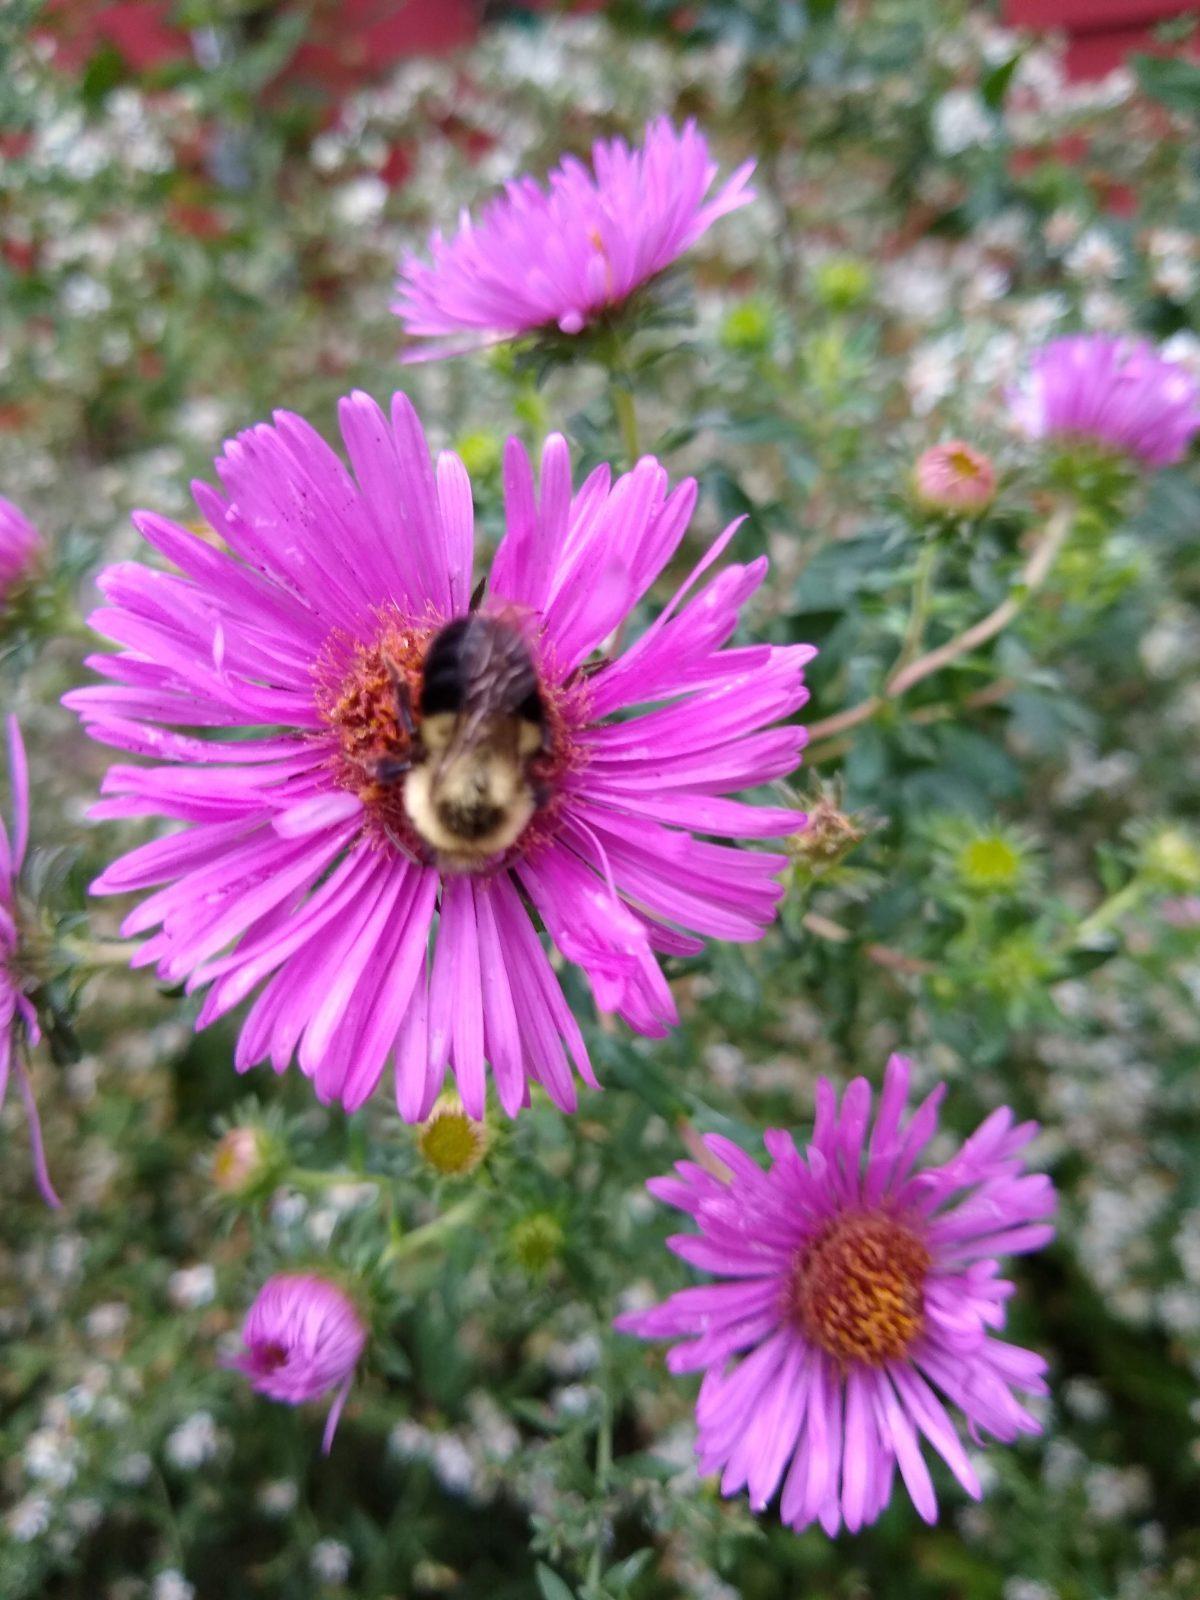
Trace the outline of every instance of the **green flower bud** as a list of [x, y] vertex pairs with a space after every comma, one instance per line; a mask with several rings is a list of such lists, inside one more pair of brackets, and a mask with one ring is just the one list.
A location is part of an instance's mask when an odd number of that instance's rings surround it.
[[813, 289], [818, 300], [830, 312], [845, 312], [862, 303], [871, 292], [872, 276], [867, 264], [854, 257], [840, 256], [823, 261], [814, 268], [812, 276]]

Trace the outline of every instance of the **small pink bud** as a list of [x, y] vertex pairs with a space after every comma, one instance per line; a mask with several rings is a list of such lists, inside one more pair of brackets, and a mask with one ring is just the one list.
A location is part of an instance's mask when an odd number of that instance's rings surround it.
[[42, 548], [42, 540], [37, 530], [15, 504], [0, 495], [0, 608], [6, 601], [9, 593], [31, 570]]
[[986, 509], [996, 496], [996, 469], [988, 456], [963, 440], [952, 440], [926, 450], [918, 459], [914, 472], [914, 488], [916, 499], [924, 509], [952, 515], [974, 515]]
[[349, 1296], [335, 1284], [316, 1275], [284, 1273], [271, 1277], [260, 1291], [248, 1313], [242, 1331], [244, 1352], [229, 1363], [244, 1373], [256, 1391], [272, 1399], [296, 1406], [337, 1390], [324, 1430], [323, 1453], [327, 1453], [367, 1338], [366, 1327]]
[[262, 1131], [252, 1126], [237, 1126], [228, 1130], [219, 1141], [212, 1159], [212, 1180], [216, 1188], [223, 1193], [234, 1195], [243, 1194], [255, 1186], [265, 1174], [270, 1164], [267, 1143]]

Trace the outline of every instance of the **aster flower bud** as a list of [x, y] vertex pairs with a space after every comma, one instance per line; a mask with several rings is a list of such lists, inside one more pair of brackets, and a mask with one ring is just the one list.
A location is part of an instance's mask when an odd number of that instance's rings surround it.
[[28, 576], [42, 549], [42, 540], [37, 530], [15, 504], [0, 495], [0, 611], [4, 608], [11, 593]]
[[854, 257], [840, 256], [831, 258], [819, 264], [813, 272], [813, 287], [819, 301], [830, 311], [846, 311], [861, 303], [871, 291], [871, 274], [868, 265]]
[[324, 1432], [322, 1450], [327, 1454], [368, 1336], [366, 1327], [350, 1297], [335, 1284], [314, 1274], [282, 1273], [268, 1279], [248, 1312], [242, 1332], [245, 1351], [229, 1363], [245, 1374], [256, 1391], [282, 1403], [298, 1405], [336, 1391]]
[[818, 876], [838, 865], [864, 838], [867, 830], [859, 820], [842, 810], [835, 794], [822, 794], [808, 810], [806, 825], [787, 840], [787, 849], [799, 871]]
[[986, 454], [964, 441], [955, 439], [929, 448], [917, 460], [913, 476], [913, 490], [916, 501], [924, 510], [950, 516], [961, 517], [977, 515], [989, 507], [996, 496], [997, 480], [994, 464]]
[[418, 1150], [428, 1165], [443, 1176], [465, 1176], [477, 1168], [485, 1156], [489, 1142], [485, 1125], [467, 1114], [458, 1095], [451, 1091], [440, 1096], [430, 1116], [421, 1127], [417, 1139]]
[[1193, 893], [1200, 888], [1200, 841], [1188, 830], [1173, 824], [1165, 824], [1148, 831], [1141, 842], [1139, 865], [1142, 874], [1157, 886], [1177, 894]]
[[774, 331], [770, 308], [760, 299], [748, 299], [730, 309], [721, 322], [719, 333], [721, 343], [729, 351], [740, 354], [759, 354], [769, 349]]
[[518, 1265], [532, 1277], [540, 1276], [548, 1271], [559, 1258], [564, 1242], [563, 1228], [551, 1213], [540, 1212], [531, 1214], [519, 1220], [512, 1229], [509, 1238], [511, 1252]]
[[270, 1141], [262, 1129], [243, 1124], [229, 1129], [219, 1141], [212, 1159], [212, 1182], [220, 1192], [231, 1195], [243, 1195], [258, 1187], [275, 1167]]

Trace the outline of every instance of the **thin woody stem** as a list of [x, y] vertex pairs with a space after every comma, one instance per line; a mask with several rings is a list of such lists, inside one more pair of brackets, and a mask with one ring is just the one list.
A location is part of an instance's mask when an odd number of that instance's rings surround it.
[[1015, 619], [1046, 580], [1074, 524], [1074, 507], [1066, 504], [1051, 516], [1022, 573], [1020, 587], [984, 618], [935, 649], [902, 666], [891, 675], [883, 690], [843, 712], [809, 725], [809, 746], [840, 734], [868, 720], [890, 701], [897, 699], [918, 683], [994, 638]]

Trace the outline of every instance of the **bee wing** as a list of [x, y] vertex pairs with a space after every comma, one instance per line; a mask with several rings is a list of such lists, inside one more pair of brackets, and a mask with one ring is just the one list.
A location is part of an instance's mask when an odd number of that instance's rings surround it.
[[476, 629], [472, 635], [463, 705], [445, 754], [445, 762], [457, 758], [482, 740], [489, 721], [512, 716], [538, 685], [528, 645], [519, 630], [510, 626], [495, 625]]

